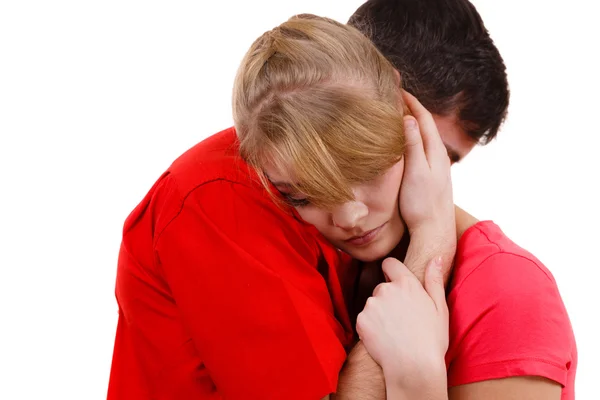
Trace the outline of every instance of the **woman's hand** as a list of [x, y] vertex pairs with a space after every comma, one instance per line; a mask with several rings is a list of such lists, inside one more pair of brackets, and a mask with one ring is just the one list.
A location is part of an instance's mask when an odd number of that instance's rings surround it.
[[408, 228], [411, 240], [405, 263], [418, 278], [423, 282], [425, 265], [435, 255], [441, 255], [444, 273], [449, 272], [454, 256], [457, 240], [449, 157], [446, 149], [440, 137], [433, 116], [410, 94], [403, 91], [403, 98], [413, 116], [405, 116], [405, 130], [406, 144], [404, 172], [399, 195], [399, 205], [400, 213]]
[[450, 171], [451, 163], [432, 116], [418, 101], [414, 96], [407, 92], [403, 92], [403, 99], [413, 115], [404, 117], [406, 145], [404, 173], [399, 198], [399, 205], [401, 214], [411, 233], [426, 226], [447, 226], [453, 230], [455, 229], [454, 218], [454, 209]]
[[444, 357], [448, 347], [448, 312], [442, 275], [442, 267], [438, 259], [431, 261], [427, 267], [425, 288], [405, 265], [396, 259], [388, 258], [383, 263], [383, 270], [389, 282], [383, 283], [377, 286], [357, 319], [357, 331], [368, 352], [384, 371], [388, 398], [392, 398], [390, 393], [397, 393], [411, 399], [428, 398], [443, 398], [446, 394], [446, 369]]

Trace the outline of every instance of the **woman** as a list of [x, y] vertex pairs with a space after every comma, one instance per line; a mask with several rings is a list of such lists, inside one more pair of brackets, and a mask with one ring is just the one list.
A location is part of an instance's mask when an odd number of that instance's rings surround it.
[[[252, 163], [252, 138], [246, 131], [261, 121], [256, 118], [261, 104], [267, 105], [271, 95], [268, 85], [278, 85], [290, 94], [307, 79], [329, 71], [321, 69], [333, 56], [346, 80], [341, 92], [376, 76], [377, 85], [365, 90], [383, 89], [382, 100], [371, 102], [371, 110], [361, 98], [346, 99], [324, 82], [314, 88], [314, 97], [304, 95], [302, 104], [295, 104], [296, 116], [320, 117], [330, 100], [339, 116], [345, 118], [354, 104], [360, 107], [351, 113], [361, 117], [345, 120], [369, 124], [371, 129], [353, 137], [364, 144], [355, 156], [350, 155], [344, 168], [358, 172], [354, 178], [369, 179], [403, 158], [402, 116], [399, 112], [398, 75], [368, 40], [354, 29], [320, 19], [294, 18], [275, 32], [259, 39], [240, 69], [234, 106], [241, 142], [234, 128], [219, 132], [188, 150], [170, 166], [126, 220], [119, 259], [116, 288], [119, 316], [108, 395], [109, 399], [309, 399], [319, 399], [350, 386], [338, 383], [338, 378], [354, 342], [354, 332], [347, 306], [357, 274], [347, 257], [282, 202], [273, 187], [271, 198], [258, 177], [267, 180], [263, 172], [256, 175], [240, 157], [240, 151]], [[411, 231], [412, 242], [407, 265], [424, 264], [434, 254], [444, 254], [448, 264], [454, 251], [454, 216], [451, 210], [451, 190], [436, 181], [448, 182], [447, 160], [434, 170], [425, 160], [425, 154], [407, 140], [406, 169], [394, 168], [394, 188], [382, 197], [376, 222], [401, 227], [397, 211], [399, 176], [404, 175], [402, 200], [403, 214]], [[354, 398], [363, 399], [372, 375], [359, 370], [347, 375], [353, 384], [365, 387], [351, 390]], [[297, 62], [279, 65], [274, 47], [265, 47], [270, 43], [288, 49]], [[262, 70], [269, 70], [268, 81], [247, 81]], [[358, 231], [351, 235], [351, 242], [367, 241], [365, 235]], [[340, 157], [347, 148], [347, 137], [337, 141]], [[395, 243], [387, 243], [372, 259], [385, 255]], [[369, 165], [359, 164], [368, 150], [374, 152]], [[346, 207], [339, 215], [345, 218], [356, 213], [353, 207]], [[448, 236], [448, 243], [439, 243], [430, 238], [441, 235]], [[393, 151], [379, 147], [384, 135]], [[324, 161], [308, 157], [306, 166]], [[326, 104], [317, 100], [329, 96]], [[276, 32], [290, 36], [277, 38]], [[340, 193], [337, 200], [349, 194]]]
[[[393, 67], [354, 35], [351, 29], [329, 20], [306, 16], [292, 19], [257, 39], [243, 61], [234, 88], [234, 117], [242, 157], [255, 169], [268, 191], [273, 187], [303, 220], [313, 225], [335, 246], [360, 261], [376, 261], [397, 253], [402, 237], [433, 208], [435, 218], [448, 220], [452, 210], [450, 180], [441, 181], [442, 208], [424, 207], [420, 219], [412, 216], [418, 213], [403, 201], [402, 179], [412, 175], [404, 170], [404, 124], [412, 147], [419, 144], [415, 120], [406, 111], [414, 113], [425, 132], [436, 130], [431, 116], [409, 95], [402, 97]], [[436, 285], [433, 271], [424, 291], [406, 267], [396, 260], [386, 260], [382, 266], [390, 282], [379, 285], [358, 319], [357, 328], [369, 353], [384, 370], [388, 398], [447, 398], [447, 384], [450, 398], [493, 398], [572, 399], [577, 356], [571, 327], [553, 278], [540, 261], [510, 241], [493, 222], [473, 223], [461, 238], [448, 299], [450, 310], [450, 339], [443, 291]], [[430, 170], [447, 170], [449, 164], [440, 140], [432, 133], [423, 136]], [[451, 237], [445, 224], [446, 229], [436, 233], [443, 239]], [[356, 42], [345, 47], [345, 38]], [[422, 196], [424, 203], [433, 197]]]

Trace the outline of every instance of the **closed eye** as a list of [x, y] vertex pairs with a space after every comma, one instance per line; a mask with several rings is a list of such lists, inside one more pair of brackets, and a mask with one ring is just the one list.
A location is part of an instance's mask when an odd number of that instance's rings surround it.
[[298, 197], [298, 194], [295, 194], [283, 191], [276, 187], [279, 192], [288, 204], [293, 207], [302, 207], [306, 206], [310, 203], [308, 199], [306, 198]]
[[284, 194], [282, 193], [287, 203], [293, 207], [302, 207], [306, 206], [310, 203], [308, 199], [304, 198], [300, 199], [301, 198], [295, 198], [289, 195]]

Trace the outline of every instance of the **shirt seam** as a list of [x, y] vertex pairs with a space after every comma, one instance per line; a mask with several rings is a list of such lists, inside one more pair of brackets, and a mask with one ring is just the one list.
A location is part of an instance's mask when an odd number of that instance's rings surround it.
[[[245, 187], [249, 189], [257, 189], [257, 188], [242, 182], [226, 177], [218, 177], [220, 178], [215, 178], [204, 181], [191, 189], [184, 195], [180, 195], [180, 203], [178, 211], [175, 214], [164, 226], [159, 233], [157, 233], [154, 241], [153, 242], [153, 250], [155, 251], [162, 235], [167, 229], [182, 212], [188, 197], [195, 191], [208, 184], [218, 182], [227, 182]], [[322, 255], [323, 253], [318, 240], [315, 238], [310, 244], [315, 254]], [[293, 212], [293, 217], [301, 223], [305, 224], [303, 221], [298, 219], [297, 213]], [[179, 185], [172, 176], [170, 176], [179, 192]]]
[[[162, 235], [166, 230], [173, 222], [182, 212], [184, 208], [186, 202], [188, 198], [193, 192], [197, 190], [201, 187], [211, 183], [220, 182], [222, 181], [241, 185], [245, 187], [252, 188], [252, 187], [238, 181], [227, 178], [220, 177], [204, 181], [191, 189], [183, 196], [180, 195], [180, 203], [179, 208], [175, 214], [164, 226], [158, 234], [157, 234], [153, 244], [153, 249], [156, 250], [156, 247]], [[173, 180], [173, 183], [176, 187], [179, 192], [179, 186], [177, 182]]]
[[[180, 201], [181, 203], [179, 209], [175, 215], [166, 223], [164, 227], [156, 237], [153, 247], [155, 252], [159, 241], [163, 234], [173, 221], [180, 215], [184, 208], [185, 203], [187, 199], [193, 192], [206, 184], [223, 181], [241, 185], [248, 188], [252, 189], [252, 187], [248, 185], [231, 179], [221, 177], [202, 182], [190, 190], [186, 195], [181, 197]], [[315, 360], [321, 368], [320, 372], [324, 383], [327, 385], [327, 390], [331, 389], [333, 383], [330, 379], [322, 360], [315, 350], [312, 337], [308, 333], [306, 328], [303, 324], [302, 326], [306, 339], [310, 344], [311, 351]], [[283, 279], [279, 273], [270, 268], [266, 268], [285, 286], [289, 283]], [[288, 298], [290, 302], [294, 307], [296, 309], [295, 304], [291, 297], [288, 294]], [[322, 254], [314, 240], [313, 245], [317, 247], [318, 253], [316, 254]], [[300, 316], [296, 310], [296, 316], [300, 319]], [[297, 290], [301, 289], [294, 285], [292, 285]], [[177, 187], [179, 189], [177, 182], [173, 182]], [[343, 349], [344, 347], [340, 341], [340, 345]], [[326, 314], [324, 318], [330, 318]]]
[[487, 366], [497, 364], [502, 364], [515, 362], [526, 361], [534, 361], [544, 363], [556, 367], [560, 369], [569, 369], [565, 367], [565, 366], [549, 360], [537, 357], [526, 357], [522, 358], [518, 358], [508, 359], [497, 361], [492, 361], [473, 365], [469, 368], [474, 368]]
[[454, 289], [457, 293], [460, 289], [471, 276], [474, 273], [480, 269], [484, 263], [492, 257], [502, 254], [511, 255], [528, 261], [536, 266], [538, 270], [543, 273], [546, 278], [552, 283], [553, 281], [548, 274], [544, 269], [540, 267], [536, 261], [528, 257], [516, 253], [512, 251], [506, 251], [496, 242], [491, 240], [487, 234], [480, 228], [476, 226], [476, 228], [486, 239], [490, 243], [498, 248], [498, 252], [493, 253], [480, 262], [473, 270], [469, 272]]
[[[184, 209], [185, 202], [187, 199], [194, 191], [207, 184], [222, 181], [229, 182], [235, 184], [239, 184], [250, 189], [253, 189], [253, 187], [237, 181], [221, 177], [206, 181], [196, 186], [188, 192], [185, 196], [181, 198], [181, 204], [179, 209], [177, 212], [157, 235], [153, 245], [153, 250], [155, 253], [162, 235], [173, 222], [174, 222]], [[309, 242], [315, 253], [318, 263], [320, 258], [324, 256], [323, 252], [320, 247], [318, 242], [316, 239]], [[290, 285], [301, 291], [301, 288], [290, 282], [284, 281], [279, 272], [276, 271], [271, 268], [267, 267], [268, 270], [284, 283], [284, 285]], [[254, 259], [258, 261], [261, 265], [265, 265], [262, 261], [252, 257]], [[325, 282], [328, 291], [329, 291], [328, 282]], [[335, 309], [332, 303], [333, 308]], [[174, 182], [175, 186], [176, 182]]]

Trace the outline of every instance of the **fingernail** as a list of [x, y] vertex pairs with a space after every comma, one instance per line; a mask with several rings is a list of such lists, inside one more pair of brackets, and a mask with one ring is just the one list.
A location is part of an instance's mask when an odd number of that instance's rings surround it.
[[442, 267], [442, 258], [443, 257], [440, 256], [436, 257], [434, 263], [435, 261], [435, 265], [440, 271]]
[[414, 119], [410, 118], [405, 121], [405, 127], [408, 129], [412, 129], [416, 128], [416, 121]]

